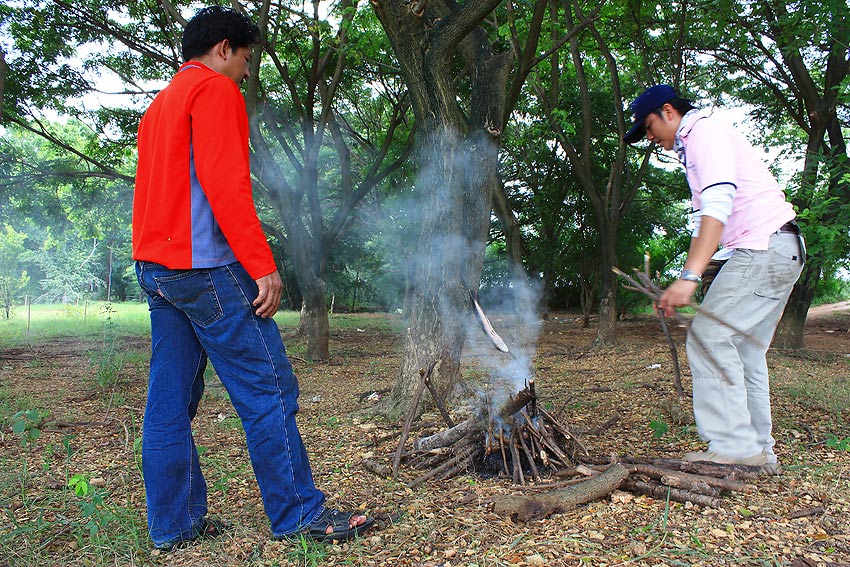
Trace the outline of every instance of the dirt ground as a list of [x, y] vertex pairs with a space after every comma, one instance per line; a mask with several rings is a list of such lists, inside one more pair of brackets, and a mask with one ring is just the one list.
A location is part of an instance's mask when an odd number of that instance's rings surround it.
[[[505, 479], [463, 475], [444, 481], [430, 481], [412, 491], [404, 485], [419, 473], [402, 467], [399, 479], [383, 478], [362, 470], [364, 457], [389, 464], [401, 427], [373, 416], [374, 393], [391, 387], [400, 363], [399, 339], [378, 325], [364, 329], [336, 327], [332, 333], [331, 364], [310, 364], [295, 355], [292, 359], [301, 384], [300, 427], [312, 461], [316, 481], [335, 507], [364, 510], [377, 518], [378, 529], [346, 545], [323, 546], [273, 542], [251, 471], [240, 423], [223, 390], [213, 375], [196, 419], [195, 434], [209, 488], [210, 513], [234, 523], [234, 529], [221, 538], [163, 554], [152, 549], [144, 529], [144, 494], [138, 467], [140, 430], [145, 394], [147, 340], [123, 337], [116, 343], [121, 372], [104, 376], [105, 361], [93, 345], [70, 338], [0, 352], [0, 382], [9, 406], [46, 413], [41, 436], [26, 448], [7, 426], [0, 437], [0, 566], [27, 565], [252, 565], [344, 565], [420, 567], [679, 565], [784, 565], [796, 567], [850, 565], [850, 313], [832, 312], [810, 318], [804, 354], [769, 352], [778, 456], [785, 467], [782, 475], [758, 478], [754, 493], [727, 493], [717, 510], [619, 492], [571, 511], [529, 523], [516, 523], [492, 513], [493, 496], [526, 493]], [[570, 314], [552, 314], [544, 322], [534, 363], [539, 399], [573, 429], [589, 431], [617, 413], [621, 418], [604, 432], [582, 437], [591, 454], [674, 457], [705, 447], [690, 424], [677, 424], [671, 357], [656, 320], [641, 317], [621, 324], [621, 345], [600, 352], [585, 349], [595, 335]], [[686, 392], [691, 390], [682, 329], [674, 329]], [[68, 477], [86, 474], [91, 493], [75, 497], [66, 487]], [[427, 416], [415, 436], [438, 429], [437, 416]], [[475, 375], [474, 357], [467, 357], [468, 372]], [[87, 535], [94, 519], [96, 536]], [[650, 424], [668, 426], [665, 433]]]

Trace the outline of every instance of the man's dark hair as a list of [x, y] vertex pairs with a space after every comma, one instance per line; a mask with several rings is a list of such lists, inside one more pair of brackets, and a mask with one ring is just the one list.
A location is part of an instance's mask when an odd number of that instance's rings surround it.
[[[692, 103], [692, 101], [677, 96], [668, 102], [679, 114], [683, 116], [689, 111], [697, 108]], [[662, 107], [657, 108], [653, 112], [659, 116], [663, 116], [662, 110], [663, 104]]]
[[214, 5], [199, 10], [186, 26], [182, 38], [182, 54], [185, 62], [208, 53], [211, 48], [222, 40], [227, 39], [233, 50], [244, 47], [250, 47], [260, 43], [260, 32], [257, 26], [249, 18], [237, 11], [230, 8]]

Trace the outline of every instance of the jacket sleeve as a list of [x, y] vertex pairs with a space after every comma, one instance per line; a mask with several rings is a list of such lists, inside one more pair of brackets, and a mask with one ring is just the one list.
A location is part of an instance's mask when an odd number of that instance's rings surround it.
[[218, 75], [204, 82], [198, 89], [189, 104], [192, 123], [192, 143], [197, 177], [206, 195], [217, 222], [238, 260], [254, 280], [277, 271], [271, 251], [261, 227], [253, 201], [248, 146], [249, 127], [245, 101], [237, 85], [226, 76]]

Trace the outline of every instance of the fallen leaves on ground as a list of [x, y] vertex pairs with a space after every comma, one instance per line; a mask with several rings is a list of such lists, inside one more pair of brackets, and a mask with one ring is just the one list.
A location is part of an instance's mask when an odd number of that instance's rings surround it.
[[[618, 492], [565, 514], [517, 525], [490, 512], [490, 498], [515, 490], [508, 480], [467, 474], [445, 481], [430, 481], [412, 491], [403, 485], [419, 473], [402, 468], [399, 480], [364, 472], [361, 463], [366, 457], [390, 464], [401, 427], [372, 414], [378, 393], [391, 387], [400, 365], [399, 339], [377, 324], [364, 330], [339, 328], [332, 333], [330, 365], [293, 360], [301, 384], [300, 428], [311, 458], [316, 482], [328, 494], [330, 506], [367, 512], [377, 518], [378, 529], [351, 543], [323, 546], [272, 541], [238, 420], [223, 388], [212, 376], [193, 427], [209, 489], [210, 513], [234, 523], [234, 529], [217, 541], [204, 541], [169, 553], [153, 550], [145, 532], [144, 493], [139, 470], [138, 446], [144, 406], [147, 340], [125, 337], [116, 343], [127, 355], [117, 379], [104, 385], [97, 381], [96, 345], [68, 338], [0, 352], [0, 385], [16, 407], [36, 408], [48, 415], [40, 438], [26, 448], [7, 427], [0, 438], [2, 450], [0, 544], [8, 565], [116, 565], [255, 566], [346, 565], [418, 567], [681, 565], [839, 565], [850, 561], [850, 452], [826, 442], [849, 438], [850, 317], [832, 316], [813, 321], [808, 328], [806, 355], [769, 352], [777, 452], [785, 468], [783, 476], [759, 478], [755, 494], [727, 493], [719, 510]], [[641, 318], [621, 324], [619, 346], [595, 351], [585, 349], [595, 334], [569, 315], [556, 313], [545, 320], [534, 360], [539, 400], [575, 429], [590, 431], [618, 412], [622, 417], [606, 431], [583, 438], [593, 455], [677, 456], [705, 448], [686, 419], [691, 409], [676, 407], [668, 348], [655, 320]], [[67, 478], [83, 474], [114, 516], [102, 516], [98, 540], [85, 531], [87, 500], [67, 490]], [[682, 330], [674, 330], [687, 391], [690, 387]], [[668, 424], [669, 428], [650, 427], [651, 422]]]

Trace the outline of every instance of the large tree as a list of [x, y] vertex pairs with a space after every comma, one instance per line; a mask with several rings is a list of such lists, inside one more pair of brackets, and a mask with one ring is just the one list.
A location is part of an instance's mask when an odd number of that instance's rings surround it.
[[[356, 3], [347, 0], [323, 10], [318, 1], [303, 3], [231, 2], [260, 24], [265, 40], [254, 59], [252, 77], [244, 89], [252, 121], [251, 150], [264, 227], [283, 244], [291, 260], [301, 292], [309, 357], [325, 360], [329, 356], [327, 310], [324, 277], [328, 256], [349, 227], [358, 203], [402, 164], [412, 141], [408, 107], [397, 72], [384, 65], [379, 30], [370, 11], [358, 11]], [[3, 119], [41, 135], [79, 160], [78, 174], [132, 181], [132, 168], [121, 160], [133, 146], [136, 126], [147, 102], [180, 65], [180, 31], [196, 5], [187, 1], [168, 1], [155, 6], [142, 2], [58, 1], [29, 1], [0, 8], [0, 24], [14, 42], [9, 48]], [[100, 143], [80, 147], [57, 134], [43, 119], [45, 111], [76, 117], [98, 134]], [[94, 70], [107, 72], [123, 97], [101, 98], [101, 105], [91, 111], [81, 101], [100, 94]]]
[[419, 371], [437, 361], [433, 376], [439, 396], [446, 396], [460, 379], [460, 358], [465, 339], [464, 322], [469, 310], [469, 292], [478, 288], [487, 240], [493, 193], [502, 186], [498, 173], [499, 140], [510, 112], [533, 65], [539, 62], [537, 48], [548, 1], [536, 0], [512, 50], [499, 38], [497, 21], [488, 19], [502, 0], [469, 0], [460, 5], [451, 0], [373, 0], [372, 5], [386, 32], [408, 88], [418, 128], [414, 158], [418, 169], [416, 185], [419, 234], [408, 329], [405, 338], [405, 354], [400, 373], [389, 399], [387, 410], [395, 414], [407, 405], [420, 378]]

